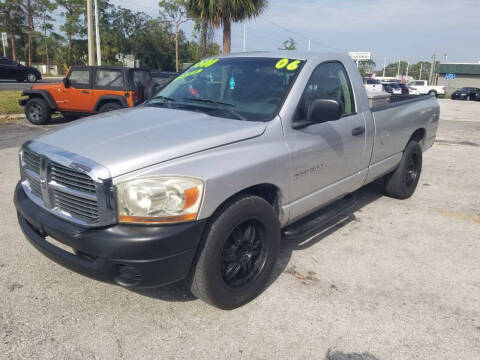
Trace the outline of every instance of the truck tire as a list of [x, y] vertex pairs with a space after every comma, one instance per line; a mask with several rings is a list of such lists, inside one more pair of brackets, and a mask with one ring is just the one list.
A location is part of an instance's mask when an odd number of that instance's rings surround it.
[[48, 105], [46, 101], [40, 98], [30, 98], [25, 105], [25, 114], [28, 120], [33, 124], [38, 125], [42, 125], [47, 123], [51, 120], [52, 111]]
[[438, 95], [436, 91], [434, 90], [432, 90], [428, 92], [428, 95], [435, 95], [433, 96], [438, 97]]
[[422, 149], [418, 142], [412, 140], [407, 145], [405, 149], [399, 165], [396, 170], [384, 177], [385, 193], [387, 196], [399, 199], [406, 199], [412, 196], [417, 186], [420, 177], [422, 166]]
[[119, 103], [115, 102], [107, 102], [100, 107], [99, 112], [102, 113], [108, 112], [116, 110], [123, 108]]
[[229, 310], [242, 306], [257, 297], [265, 288], [272, 274], [278, 257], [281, 236], [279, 223], [277, 215], [271, 205], [259, 196], [245, 195], [234, 199], [219, 209], [212, 218], [206, 228], [204, 236], [204, 244], [187, 285], [196, 297], [220, 309]]

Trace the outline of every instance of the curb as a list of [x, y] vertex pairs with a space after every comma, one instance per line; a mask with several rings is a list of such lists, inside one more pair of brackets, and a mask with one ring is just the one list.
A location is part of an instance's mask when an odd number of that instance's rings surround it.
[[9, 120], [25, 118], [25, 115], [23, 114], [7, 114], [5, 115], [0, 115], [0, 120]]

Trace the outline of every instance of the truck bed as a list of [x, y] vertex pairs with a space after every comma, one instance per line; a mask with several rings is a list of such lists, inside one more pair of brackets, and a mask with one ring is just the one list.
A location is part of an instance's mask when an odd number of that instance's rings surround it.
[[389, 104], [371, 109], [375, 125], [374, 146], [371, 163], [374, 164], [396, 156], [400, 155], [414, 132], [417, 131], [425, 132], [424, 140], [422, 144], [424, 150], [428, 149], [433, 143], [438, 126], [439, 106], [437, 99], [433, 96], [427, 95], [420, 96], [406, 95], [393, 95]]

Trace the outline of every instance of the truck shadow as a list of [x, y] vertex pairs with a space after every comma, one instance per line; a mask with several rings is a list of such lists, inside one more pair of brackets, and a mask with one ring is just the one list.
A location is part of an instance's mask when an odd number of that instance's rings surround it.
[[[355, 200], [354, 205], [348, 209], [340, 213], [330, 221], [323, 226], [313, 235], [304, 237], [300, 237], [293, 240], [283, 237], [281, 249], [275, 270], [269, 285], [271, 285], [282, 273], [290, 271], [287, 268], [293, 252], [305, 250], [313, 246], [337, 231], [351, 223], [356, 221], [355, 213], [359, 212], [365, 206], [375, 201], [383, 196], [383, 184], [381, 179], [376, 181], [363, 187], [352, 194]], [[335, 203], [331, 205], [336, 206]]]
[[[285, 272], [290, 261], [293, 252], [305, 250], [313, 246], [327, 237], [331, 234], [356, 220], [355, 213], [367, 205], [383, 196], [383, 190], [381, 181], [376, 181], [352, 193], [356, 200], [355, 204], [345, 212], [341, 212], [338, 216], [327, 223], [317, 233], [312, 236], [297, 239], [294, 241], [283, 238], [280, 253], [276, 267], [267, 287], [271, 285], [281, 274]], [[172, 302], [186, 302], [196, 300], [196, 299], [185, 286], [184, 282], [182, 281], [170, 285], [156, 288], [134, 289], [128, 289], [138, 294], [160, 300]]]

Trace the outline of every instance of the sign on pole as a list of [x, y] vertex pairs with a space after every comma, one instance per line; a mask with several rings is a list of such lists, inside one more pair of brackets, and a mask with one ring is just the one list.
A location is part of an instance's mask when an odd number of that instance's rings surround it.
[[448, 80], [454, 80], [456, 76], [456, 74], [454, 73], [447, 73], [445, 77], [447, 81]]
[[371, 59], [372, 55], [372, 53], [370, 52], [349, 52], [348, 54], [353, 60], [357, 62], [362, 61], [367, 61]]
[[2, 32], [1, 35], [2, 40], [3, 52], [4, 58], [6, 55], [6, 50], [4, 50], [8, 47], [8, 43], [7, 34], [6, 32]]

